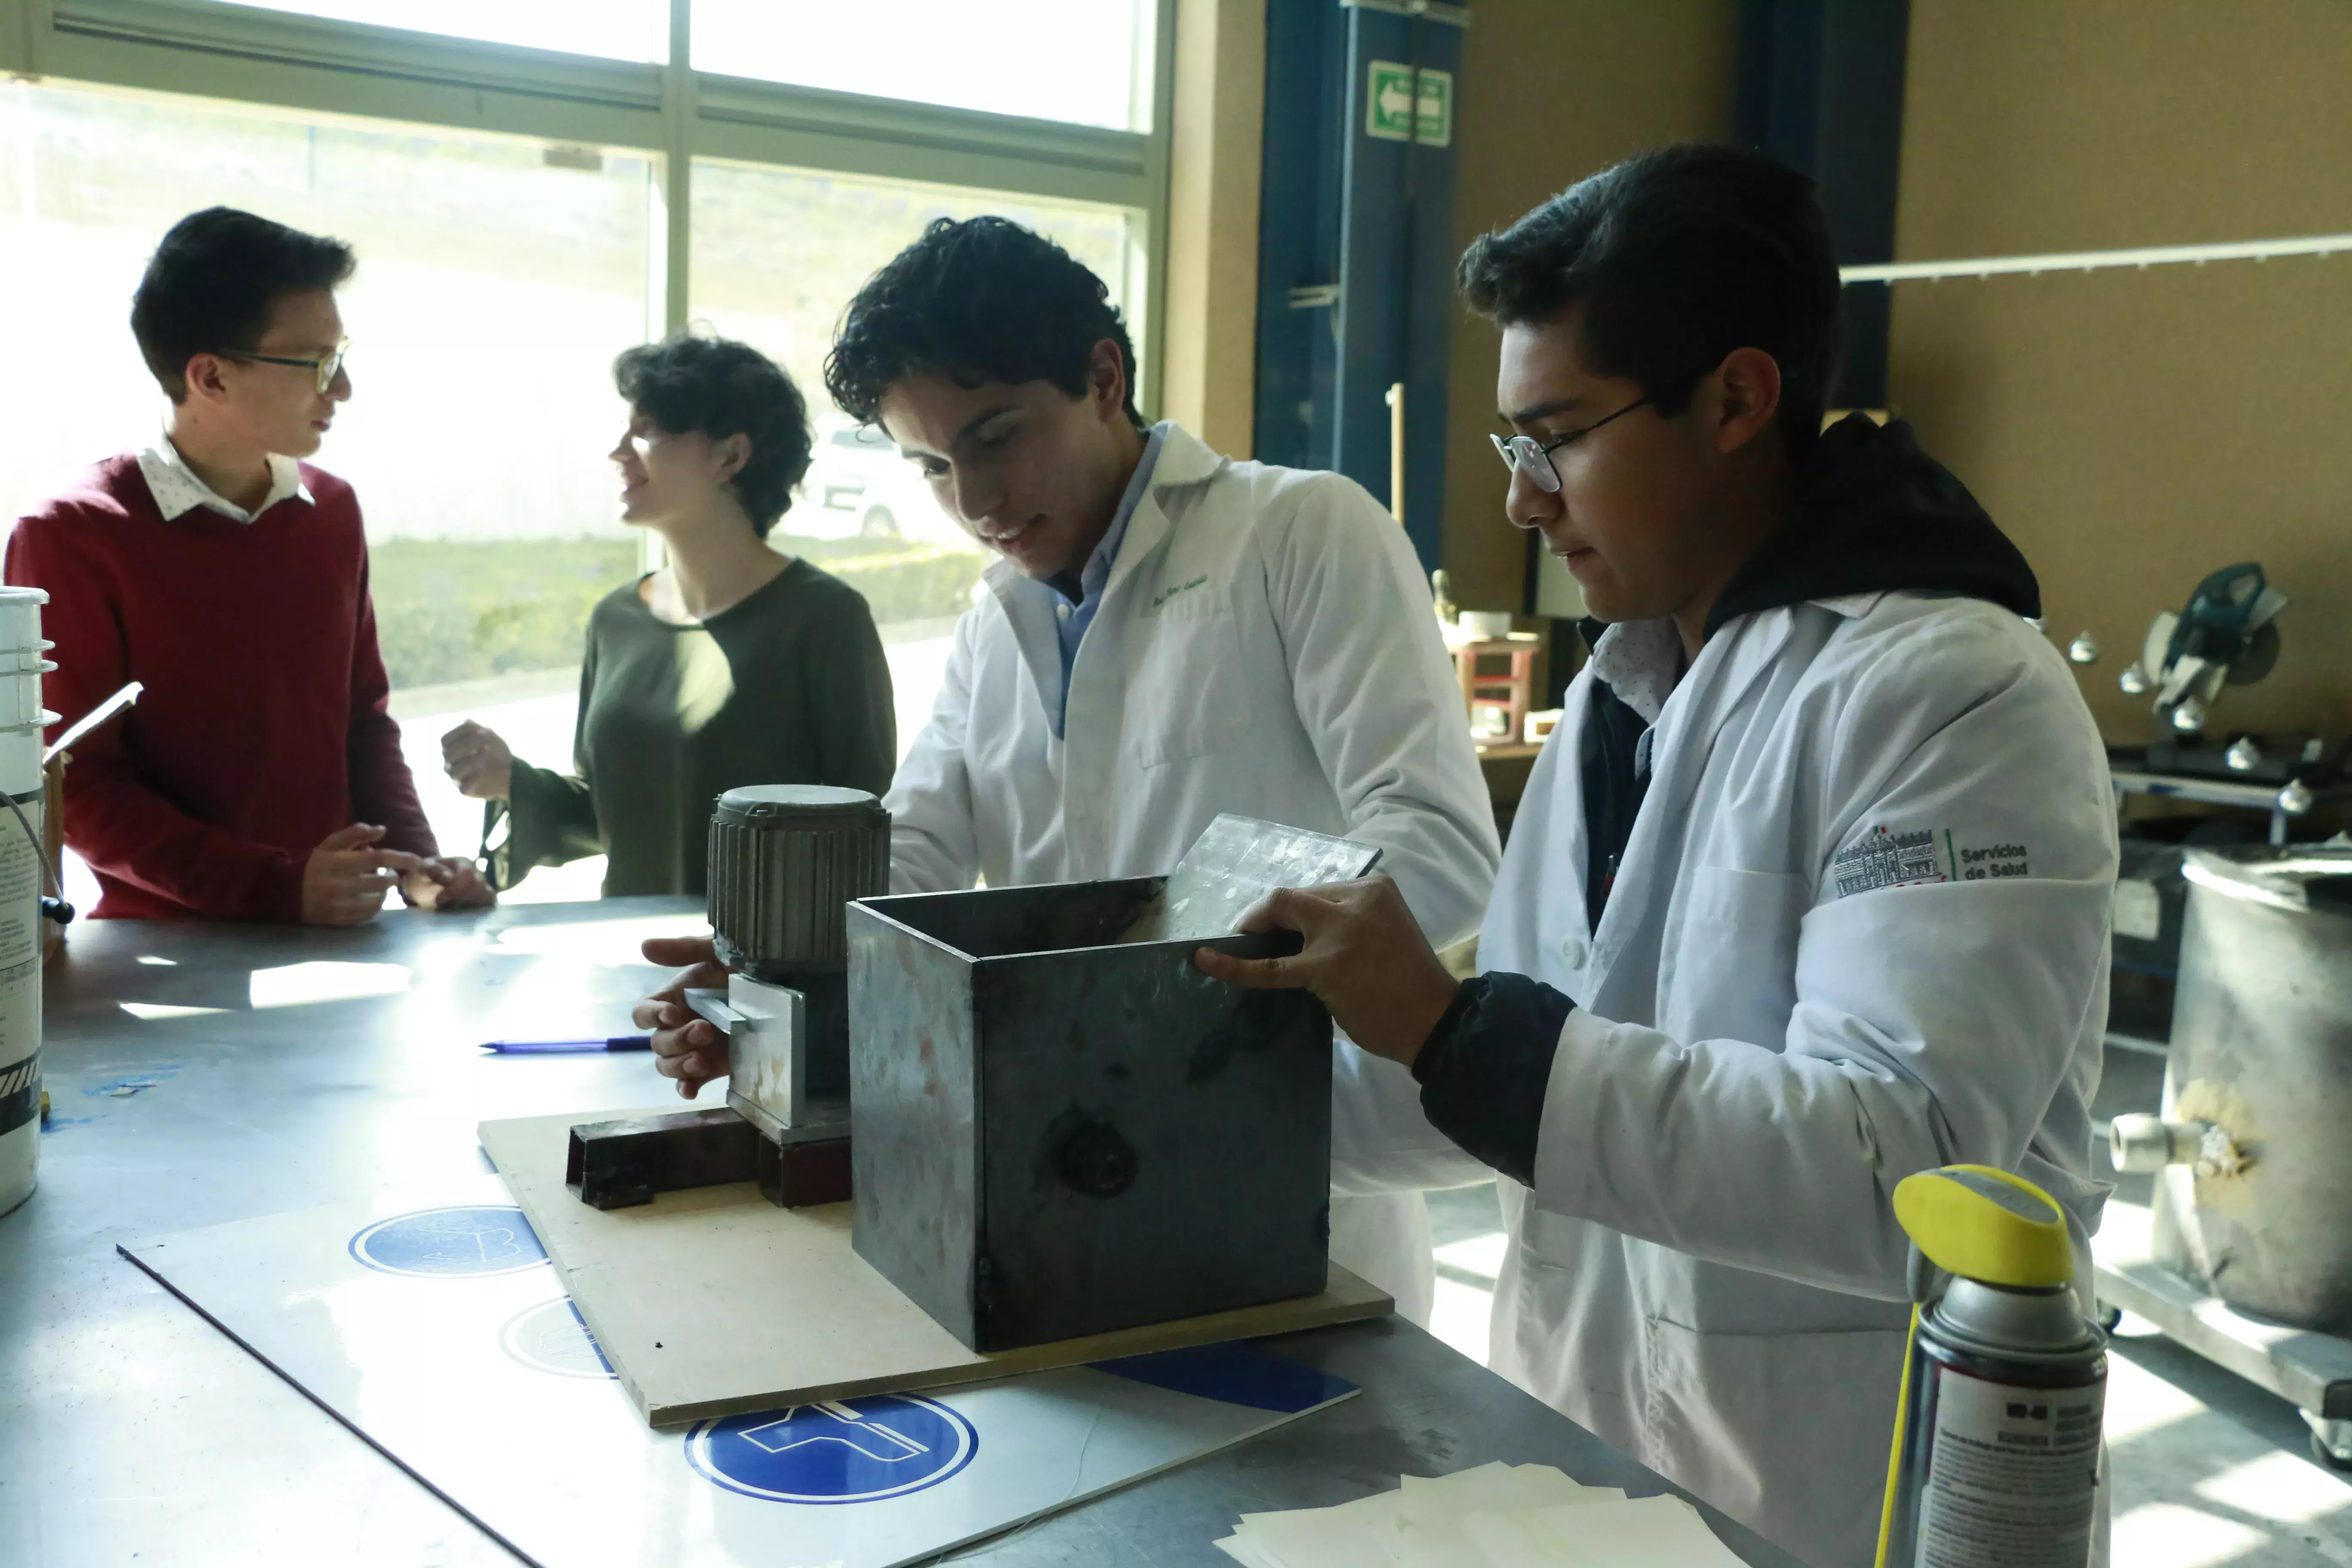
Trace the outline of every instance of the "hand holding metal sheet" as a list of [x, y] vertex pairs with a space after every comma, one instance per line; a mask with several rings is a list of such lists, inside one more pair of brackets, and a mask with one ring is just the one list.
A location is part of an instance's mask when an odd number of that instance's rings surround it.
[[1169, 877], [1160, 896], [1118, 939], [1123, 942], [1210, 940], [1245, 929], [1235, 924], [1244, 910], [1278, 888], [1324, 884], [1368, 875], [1383, 853], [1377, 847], [1231, 814], [1220, 814], [1195, 840]]
[[1197, 967], [1213, 977], [1252, 989], [1307, 988], [1328, 1008], [1336, 1024], [1362, 1048], [1410, 1066], [1454, 998], [1458, 984], [1433, 952], [1393, 880], [1382, 875], [1360, 880], [1275, 890], [1244, 913], [1236, 929], [1247, 934], [1290, 929], [1304, 938], [1303, 950], [1294, 956], [1258, 960], [1242, 959], [1203, 948], [1194, 954]]

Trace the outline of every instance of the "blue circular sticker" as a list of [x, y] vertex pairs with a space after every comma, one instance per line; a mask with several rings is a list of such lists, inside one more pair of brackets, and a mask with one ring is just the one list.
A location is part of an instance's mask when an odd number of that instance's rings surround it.
[[509, 1320], [500, 1331], [500, 1346], [510, 1358], [534, 1370], [571, 1377], [610, 1380], [617, 1377], [570, 1298], [561, 1297], [527, 1309]]
[[884, 1395], [845, 1400], [832, 1400], [722, 1418], [693, 1428], [686, 1448], [692, 1465], [715, 1483], [740, 1494], [782, 1501], [815, 1504], [856, 1503], [905, 1495], [945, 1481], [969, 1463], [977, 1448], [977, 1434], [966, 1416], [938, 1402], [909, 1395]]
[[352, 1256], [362, 1265], [387, 1273], [415, 1277], [478, 1277], [517, 1272], [546, 1263], [546, 1254], [520, 1208], [509, 1205], [464, 1205], [420, 1211], [380, 1221], [357, 1234], [348, 1246]]

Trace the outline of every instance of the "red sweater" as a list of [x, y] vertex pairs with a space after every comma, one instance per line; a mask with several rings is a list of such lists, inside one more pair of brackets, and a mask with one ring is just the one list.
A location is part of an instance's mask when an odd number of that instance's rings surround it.
[[327, 835], [357, 820], [387, 826], [383, 846], [429, 856], [437, 852], [401, 752], [376, 635], [361, 514], [351, 486], [306, 464], [301, 474], [314, 502], [289, 497], [247, 524], [202, 507], [165, 521], [133, 456], [102, 461], [16, 524], [5, 548], [5, 582], [47, 591], [42, 626], [59, 668], [47, 679], [45, 700], [68, 724], [132, 679], [146, 683], [139, 703], [76, 744], [65, 784], [65, 839], [95, 870], [102, 893], [95, 915], [299, 920], [306, 858]]

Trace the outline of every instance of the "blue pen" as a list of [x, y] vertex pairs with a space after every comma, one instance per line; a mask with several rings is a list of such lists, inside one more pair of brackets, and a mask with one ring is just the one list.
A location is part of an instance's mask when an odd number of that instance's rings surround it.
[[481, 1049], [499, 1054], [574, 1054], [598, 1052], [646, 1050], [650, 1048], [650, 1036], [640, 1034], [602, 1038], [495, 1040], [482, 1043]]

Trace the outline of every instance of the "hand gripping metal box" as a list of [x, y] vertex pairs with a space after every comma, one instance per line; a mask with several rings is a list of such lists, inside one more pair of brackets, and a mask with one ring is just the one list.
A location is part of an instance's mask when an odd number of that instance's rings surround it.
[[1318, 1293], [1327, 1281], [1332, 1028], [1328, 1012], [1307, 993], [1239, 991], [1198, 973], [1192, 956], [1202, 944], [1258, 957], [1284, 950], [1264, 936], [1144, 941], [1169, 879], [1145, 879], [870, 899], [848, 913], [855, 1250], [971, 1349], [997, 1351]]

